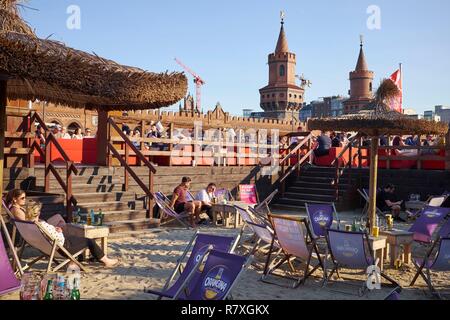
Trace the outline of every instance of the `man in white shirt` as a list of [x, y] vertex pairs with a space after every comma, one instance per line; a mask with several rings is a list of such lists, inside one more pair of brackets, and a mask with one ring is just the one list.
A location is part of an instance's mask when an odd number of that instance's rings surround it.
[[202, 202], [202, 206], [201, 211], [206, 213], [211, 220], [213, 220], [212, 211], [212, 206], [213, 198], [215, 197], [214, 194], [217, 188], [215, 184], [214, 183], [210, 183], [207, 187], [207, 188], [202, 190], [196, 195], [195, 200], [197, 200]]

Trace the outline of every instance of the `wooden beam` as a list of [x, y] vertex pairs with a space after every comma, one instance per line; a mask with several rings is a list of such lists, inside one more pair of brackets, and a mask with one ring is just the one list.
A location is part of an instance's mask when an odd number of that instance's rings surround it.
[[0, 80], [0, 195], [3, 195], [3, 182], [4, 154], [5, 140], [6, 122], [7, 92], [7, 80]]
[[376, 207], [377, 195], [377, 186], [378, 164], [378, 153], [379, 137], [372, 137], [371, 144], [371, 151], [370, 174], [370, 181], [369, 186], [370, 184], [369, 197], [370, 200], [369, 205], [369, 215], [370, 231], [372, 235], [372, 233], [376, 218], [376, 211], [377, 205]]

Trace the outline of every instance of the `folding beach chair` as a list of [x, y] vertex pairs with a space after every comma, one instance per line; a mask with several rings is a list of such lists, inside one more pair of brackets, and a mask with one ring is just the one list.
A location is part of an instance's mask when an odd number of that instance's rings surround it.
[[160, 193], [157, 193], [153, 195], [153, 197], [157, 205], [162, 211], [161, 220], [162, 220], [167, 217], [171, 217], [175, 219], [181, 224], [188, 229], [192, 228], [184, 221], [182, 220], [186, 219], [190, 219], [191, 218], [189, 213], [185, 212], [179, 214], [173, 210], [170, 206], [161, 195]]
[[[10, 234], [5, 221], [2, 215], [2, 213], [0, 210], [0, 222], [1, 226], [0, 233], [0, 238], [1, 236], [1, 232], [3, 229], [3, 233], [12, 254], [13, 262], [13, 270], [17, 267], [19, 275], [22, 276], [24, 272], [21, 265], [17, 252], [15, 245], [16, 233], [16, 228], [12, 222], [12, 224], [13, 228], [11, 234], [10, 236]], [[7, 206], [6, 206], [5, 202], [2, 202], [2, 211], [6, 212], [8, 216], [10, 221], [14, 218], [14, 217]]]
[[402, 289], [401, 287], [397, 287], [390, 293], [387, 296], [384, 300], [387, 301], [396, 301], [401, 300], [400, 297], [401, 291], [402, 293]]
[[[365, 205], [361, 218], [368, 217], [369, 204], [370, 204], [369, 190], [367, 189], [357, 189], [358, 192], [365, 201]], [[384, 212], [380, 209], [377, 207], [376, 206], [376, 211], [377, 215], [384, 218], [389, 212]], [[377, 193], [379, 192], [378, 190]]]
[[[221, 236], [202, 234], [196, 232], [185, 249], [181, 257], [178, 259], [177, 264], [171, 275], [166, 282], [165, 285], [161, 291], [146, 289], [145, 292], [152, 294], [157, 295], [159, 300], [165, 297], [173, 298], [184, 283], [190, 273], [194, 270], [195, 271], [195, 276], [192, 280], [194, 284], [196, 278], [200, 277], [201, 271], [201, 264], [209, 251], [213, 249], [225, 252], [234, 252], [239, 239], [232, 237]], [[185, 263], [185, 259], [190, 251], [190, 256]], [[191, 285], [188, 289], [192, 289]], [[177, 276], [179, 277], [175, 280]]]
[[20, 289], [21, 283], [17, 278], [8, 258], [8, 257], [1, 233], [0, 235], [0, 296], [4, 295], [17, 290]]
[[[450, 237], [445, 237], [447, 238], [442, 238], [434, 243], [433, 247], [428, 252], [423, 259], [413, 259], [413, 263], [417, 269], [417, 272], [412, 281], [410, 286], [414, 286], [414, 285], [420, 275], [424, 279], [432, 295], [437, 295], [441, 300], [441, 296], [434, 287], [432, 283], [431, 275], [430, 271], [437, 272], [450, 272]], [[434, 258], [432, 258], [433, 253], [439, 242], [439, 249]]]
[[[369, 267], [374, 266], [376, 262], [373, 257], [373, 252], [367, 233], [357, 232], [350, 232], [327, 229], [327, 235], [328, 249], [331, 256], [331, 260], [333, 265], [330, 273], [325, 278], [324, 286], [326, 285], [335, 272], [340, 279], [339, 269], [343, 268], [355, 270], [362, 270], [366, 271]], [[395, 281], [382, 272], [379, 274], [397, 288], [399, 285]], [[365, 282], [362, 290], [365, 290], [366, 284]]]
[[[85, 267], [78, 262], [76, 258], [83, 253], [87, 247], [81, 250], [73, 255], [69, 253], [67, 249], [60, 245], [58, 243], [45, 229], [39, 227], [39, 225], [33, 222], [20, 221], [16, 220], [12, 220], [21, 236], [28, 245], [39, 250], [42, 254], [41, 256], [34, 260], [24, 267], [21, 268], [25, 271], [37, 262], [47, 257], [48, 259], [47, 273], [52, 272], [56, 272], [71, 262], [77, 264], [81, 270], [85, 271]], [[56, 259], [61, 259], [64, 260], [52, 269], [52, 265]], [[25, 245], [25, 243], [20, 251], [23, 252]]]
[[[304, 284], [307, 278], [310, 276], [320, 267], [324, 270], [322, 260], [315, 242], [307, 243], [307, 237], [312, 238], [312, 234], [306, 219], [296, 218], [290, 218], [271, 215], [270, 219], [274, 228], [275, 234], [284, 256], [279, 259], [274, 259], [271, 263], [271, 254], [274, 247], [274, 238], [270, 249], [265, 268], [264, 273], [261, 280], [266, 283], [279, 285], [278, 283], [267, 281], [268, 275], [272, 275], [293, 280], [292, 288], [297, 288], [300, 284]], [[295, 277], [285, 276], [273, 273], [274, 271], [281, 267], [284, 263], [288, 263], [291, 269], [297, 271], [293, 265], [293, 260], [298, 260], [306, 265], [303, 271], [303, 276]], [[315, 266], [311, 264], [312, 259], [316, 260]], [[310, 265], [312, 268], [310, 271]]]
[[421, 212], [411, 228], [410, 227], [409, 232], [414, 232], [413, 239], [417, 242], [423, 244], [431, 244], [433, 241], [433, 235], [439, 226], [450, 213], [450, 208], [443, 208], [426, 206]]
[[170, 200], [164, 193], [160, 192], [156, 192], [155, 194], [155, 198], [156, 197], [161, 201], [165, 203], [170, 206], [171, 202]]
[[449, 238], [450, 236], [450, 217], [440, 229], [438, 235], [439, 238]]
[[218, 199], [223, 199], [227, 201], [234, 201], [234, 199], [230, 191], [227, 189], [221, 188], [223, 189], [217, 189], [214, 194], [214, 196]]
[[[252, 257], [245, 257], [219, 251], [211, 250], [208, 255], [202, 272], [199, 277], [196, 277], [196, 271], [193, 270], [173, 298], [175, 300], [179, 300], [201, 301], [201, 300], [210, 301], [225, 300], [229, 298], [234, 287], [238, 281], [242, 273], [251, 263]], [[192, 288], [191, 291], [186, 289]]]
[[267, 222], [261, 219], [257, 216], [252, 215], [245, 209], [236, 205], [235, 207], [242, 218], [244, 222], [244, 226], [242, 228], [240, 233], [241, 239], [246, 227], [250, 228], [256, 237], [256, 242], [254, 247], [251, 252], [251, 254], [254, 254], [260, 250], [264, 249], [265, 247], [269, 247], [273, 243], [274, 247], [280, 249], [280, 246], [275, 236], [274, 230], [272, 228]]
[[[428, 199], [426, 203], [426, 206], [431, 207], [442, 207], [448, 197], [447, 195], [443, 195], [441, 196], [433, 196]], [[408, 219], [417, 219], [417, 218], [422, 211], [424, 209], [417, 209], [419, 210], [410, 211], [406, 211], [408, 215]]]
[[270, 209], [270, 204], [278, 193], [279, 193], [279, 189], [276, 189], [264, 200], [253, 209], [254, 213], [262, 217], [268, 221], [268, 216], [272, 213]]
[[312, 239], [316, 239], [325, 238], [327, 233], [327, 229], [331, 228], [334, 221], [336, 221], [339, 229], [340, 220], [334, 203], [326, 204], [311, 204], [305, 203], [306, 210], [308, 215], [308, 221], [311, 227]]
[[195, 201], [195, 198], [192, 193], [188, 190], [186, 193], [186, 200], [189, 202], [191, 202]]

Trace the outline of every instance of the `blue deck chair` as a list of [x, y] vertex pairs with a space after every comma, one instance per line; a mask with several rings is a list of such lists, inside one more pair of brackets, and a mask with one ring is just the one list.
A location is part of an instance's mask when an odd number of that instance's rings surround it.
[[[178, 260], [175, 268], [161, 291], [157, 291], [149, 289], [145, 289], [145, 292], [152, 294], [157, 295], [159, 300], [164, 297], [168, 297], [173, 298], [181, 288], [185, 281], [192, 271], [196, 271], [194, 274], [193, 283], [201, 275], [201, 265], [208, 252], [213, 249], [225, 252], [234, 252], [238, 240], [233, 237], [229, 237], [203, 234], [195, 233], [179, 260]], [[190, 251], [190, 255], [185, 264], [184, 261]], [[188, 289], [192, 289], [191, 285]]]
[[450, 219], [448, 219], [444, 225], [440, 229], [438, 234], [439, 238], [449, 238], [450, 236]]
[[[355, 270], [365, 270], [375, 264], [372, 247], [370, 245], [367, 233], [357, 232], [350, 232], [327, 229], [327, 241], [332, 263], [333, 264], [331, 272], [325, 278], [324, 285], [326, 285], [328, 281], [336, 271], [338, 277], [340, 277], [339, 272], [340, 268], [345, 268]], [[396, 287], [400, 286], [395, 281], [382, 272], [381, 271], [381, 276]]]
[[181, 224], [188, 229], [192, 227], [183, 220], [192, 219], [191, 215], [190, 214], [186, 212], [180, 213], [180, 214], [174, 211], [166, 201], [162, 195], [163, 194], [159, 192], [152, 195], [155, 201], [158, 206], [162, 211], [161, 219], [164, 215], [167, 217], [171, 217], [175, 219]]
[[426, 206], [420, 213], [418, 218], [409, 230], [409, 232], [414, 232], [413, 239], [420, 244], [433, 244], [433, 236], [435, 232], [439, 226], [450, 213], [450, 208], [443, 208]]
[[223, 252], [215, 250], [211, 250], [208, 255], [202, 272], [197, 277], [193, 270], [173, 298], [175, 300], [206, 301], [213, 301], [230, 299], [232, 290], [238, 281], [243, 271], [248, 267], [252, 260], [252, 256], [246, 257]]
[[[430, 271], [437, 272], [450, 272], [450, 238], [449, 237], [445, 238], [442, 238], [434, 243], [433, 247], [428, 252], [423, 259], [413, 259], [414, 264], [417, 269], [417, 272], [412, 281], [410, 286], [414, 286], [414, 285], [420, 275], [426, 283], [432, 295], [435, 295], [442, 299], [441, 295], [436, 290], [433, 285]], [[434, 250], [438, 245], [439, 242], [439, 248], [437, 253], [433, 259], [432, 257]], [[425, 269], [426, 273], [423, 273]]]
[[313, 238], [311, 239], [316, 239], [325, 238], [327, 232], [326, 230], [332, 227], [334, 221], [336, 221], [339, 227], [340, 222], [338, 214], [334, 203], [326, 204], [311, 204], [305, 203], [306, 210], [308, 215], [308, 221], [310, 225]]
[[[322, 260], [315, 242], [307, 243], [307, 237], [312, 238], [312, 234], [306, 219], [296, 218], [297, 217], [290, 218], [271, 215], [270, 219], [274, 228], [275, 235], [281, 247], [283, 255], [280, 259], [275, 258], [271, 263], [271, 254], [273, 250], [274, 241], [272, 241], [272, 245], [268, 256], [264, 272], [261, 280], [266, 283], [279, 285], [278, 283], [267, 280], [268, 275], [273, 275], [292, 280], [294, 281], [291, 288], [296, 288], [300, 285], [305, 283], [306, 279], [310, 276], [320, 267], [324, 270]], [[296, 270], [292, 263], [293, 260], [298, 260], [305, 265], [302, 276], [297, 277], [293, 277], [276, 274], [273, 272], [287, 262], [292, 270]]]
[[6, 250], [0, 230], [0, 296], [19, 290], [21, 285], [20, 281], [17, 278], [10, 263]]

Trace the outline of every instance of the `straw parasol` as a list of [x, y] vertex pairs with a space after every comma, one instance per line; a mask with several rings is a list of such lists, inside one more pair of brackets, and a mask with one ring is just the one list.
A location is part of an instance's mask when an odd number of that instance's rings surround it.
[[374, 101], [358, 113], [335, 118], [317, 119], [313, 119], [308, 122], [309, 130], [333, 131], [331, 130], [359, 132], [371, 137], [370, 187], [370, 201], [369, 214], [370, 226], [373, 227], [376, 216], [376, 200], [379, 138], [381, 135], [430, 134], [445, 135], [449, 129], [447, 124], [440, 122], [413, 119], [406, 116], [395, 111], [391, 111], [388, 106], [390, 99], [394, 98], [400, 94], [398, 87], [389, 79], [384, 79], [381, 84], [376, 93]]
[[183, 73], [152, 73], [133, 67], [121, 65], [113, 61], [91, 54], [70, 48], [59, 42], [47, 39], [39, 39], [33, 31], [22, 19], [19, 14], [20, 0], [0, 0], [0, 192], [1, 194], [3, 160], [4, 138], [7, 99], [41, 100], [59, 104], [66, 104], [73, 107], [95, 109], [99, 111], [151, 109], [165, 107], [175, 103], [185, 96], [187, 89], [187, 79]]

